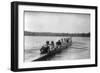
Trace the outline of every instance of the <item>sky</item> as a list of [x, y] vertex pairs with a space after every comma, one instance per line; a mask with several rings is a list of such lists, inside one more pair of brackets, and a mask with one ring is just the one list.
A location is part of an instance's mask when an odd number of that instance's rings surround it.
[[90, 32], [90, 14], [86, 14], [72, 13], [62, 13], [56, 12], [58, 13], [50, 12], [45, 12], [29, 11], [25, 11], [24, 14], [25, 31], [38, 32], [45, 32], [60, 33], [86, 33]]

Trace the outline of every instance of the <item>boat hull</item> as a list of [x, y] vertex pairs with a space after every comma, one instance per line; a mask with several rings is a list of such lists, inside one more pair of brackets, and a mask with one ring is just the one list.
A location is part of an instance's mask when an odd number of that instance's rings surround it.
[[53, 50], [47, 53], [40, 54], [42, 55], [33, 61], [43, 61], [50, 57], [55, 56], [55, 54], [61, 53], [64, 49], [68, 49], [68, 46], [69, 48], [72, 44], [72, 42], [68, 42], [70, 43], [64, 43], [61, 47], [57, 48], [56, 48]]

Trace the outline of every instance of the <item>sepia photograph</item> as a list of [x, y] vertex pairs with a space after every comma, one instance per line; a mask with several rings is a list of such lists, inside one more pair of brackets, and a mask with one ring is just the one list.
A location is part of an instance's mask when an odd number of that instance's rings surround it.
[[24, 41], [25, 39], [24, 46], [24, 61], [26, 62], [43, 61], [49, 61], [64, 60], [68, 60], [85, 59], [89, 59], [90, 57], [90, 33], [91, 35], [90, 28], [90, 14], [74, 13], [67, 13], [48, 12], [30, 11], [24, 11], [24, 30]]

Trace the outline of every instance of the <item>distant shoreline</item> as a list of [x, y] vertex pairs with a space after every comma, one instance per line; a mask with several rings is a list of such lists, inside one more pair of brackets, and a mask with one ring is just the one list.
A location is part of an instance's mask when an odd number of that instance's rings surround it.
[[61, 37], [59, 36], [67, 37], [65, 36], [76, 37], [90, 37], [90, 33], [57, 33], [45, 32], [32, 32], [24, 31], [24, 36], [58, 36]]

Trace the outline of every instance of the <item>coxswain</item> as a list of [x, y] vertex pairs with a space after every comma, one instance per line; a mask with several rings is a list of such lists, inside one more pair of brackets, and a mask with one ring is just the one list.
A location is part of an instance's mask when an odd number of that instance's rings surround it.
[[40, 48], [41, 53], [48, 53], [50, 48], [49, 45], [49, 41], [46, 41], [46, 44], [42, 46], [41, 50]]

